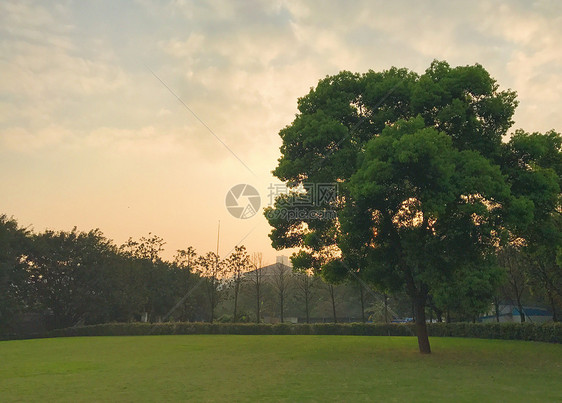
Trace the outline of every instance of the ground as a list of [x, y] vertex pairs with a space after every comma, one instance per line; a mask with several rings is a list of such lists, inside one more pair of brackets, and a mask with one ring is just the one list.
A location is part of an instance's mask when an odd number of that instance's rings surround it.
[[537, 402], [562, 401], [562, 345], [516, 341], [449, 338], [432, 338], [433, 355], [422, 355], [417, 352], [417, 341], [414, 337], [281, 336], [188, 335], [184, 336], [84, 337], [0, 342], [0, 402], [23, 401], [225, 401], [346, 401], [444, 401], [467, 402], [482, 401]]

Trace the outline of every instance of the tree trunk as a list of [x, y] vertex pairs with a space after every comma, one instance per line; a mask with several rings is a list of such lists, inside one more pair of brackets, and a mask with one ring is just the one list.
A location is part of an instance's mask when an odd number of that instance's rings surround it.
[[384, 295], [384, 313], [385, 323], [389, 323], [388, 316], [388, 297], [386, 293]]
[[309, 314], [309, 296], [307, 291], [305, 294], [305, 306], [306, 322], [307, 324], [310, 323]]
[[336, 307], [335, 300], [335, 294], [334, 287], [331, 283], [329, 286], [329, 287], [332, 305], [333, 315], [333, 323], [337, 323]]
[[440, 323], [444, 322], [443, 321], [443, 319], [442, 315], [444, 313], [440, 310], [436, 308], [437, 321]]
[[521, 322], [522, 323], [526, 322], [524, 310], [519, 298], [518, 297], [518, 302], [517, 300], [518, 305], [518, 309], [520, 314]]
[[496, 297], [494, 300], [495, 315], [496, 317], [496, 322], [499, 323], [500, 321], [499, 304], [499, 302]]
[[361, 304], [361, 314], [362, 322], [364, 323], [366, 322], [365, 318], [364, 303], [364, 292], [363, 288], [361, 284], [359, 284]]
[[517, 303], [519, 311], [521, 323], [525, 323], [525, 314], [524, 314], [522, 305], [521, 300], [521, 296], [523, 293], [523, 291], [519, 291], [519, 288], [516, 281], [514, 281], [513, 284], [514, 289]]
[[421, 297], [417, 297], [415, 303], [415, 312], [416, 316], [415, 321], [416, 332], [418, 340], [418, 344], [420, 353], [425, 354], [430, 354], [431, 350], [428, 335], [425, 313], [425, 298]]
[[281, 323], [284, 323], [284, 297], [282, 293], [281, 292], [280, 299], [280, 319]]
[[235, 323], [237, 323], [238, 319], [238, 290], [236, 286], [235, 288], [234, 304], [233, 321]]
[[210, 314], [211, 312], [210, 319], [210, 323], [214, 323], [214, 319], [216, 304], [216, 284], [214, 276], [210, 281], [211, 281], [210, 290]]
[[257, 304], [256, 309], [256, 323], [260, 323], [261, 322], [260, 313], [260, 289], [259, 278], [257, 278], [256, 281], [256, 300]]
[[558, 322], [558, 320], [556, 310], [556, 305], [553, 298], [552, 294], [549, 293], [549, 297], [552, 310], [553, 316], [553, 322]]

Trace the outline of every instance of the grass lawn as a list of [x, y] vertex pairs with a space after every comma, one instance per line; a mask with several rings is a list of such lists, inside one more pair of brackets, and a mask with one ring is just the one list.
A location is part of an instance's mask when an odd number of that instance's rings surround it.
[[292, 336], [186, 335], [181, 336], [92, 337], [65, 338], [0, 342], [0, 402], [57, 401], [257, 401], [362, 401], [535, 402], [562, 401], [562, 345], [514, 341], [449, 338], [431, 338], [434, 354], [427, 356], [418, 354], [416, 338], [409, 337]]

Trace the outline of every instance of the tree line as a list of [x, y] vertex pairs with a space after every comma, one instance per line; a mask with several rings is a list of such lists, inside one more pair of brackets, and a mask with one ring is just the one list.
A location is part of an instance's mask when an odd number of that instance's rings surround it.
[[15, 219], [0, 214], [0, 332], [14, 332], [18, 320], [26, 313], [39, 313], [48, 318], [48, 328], [55, 328], [112, 322], [149, 321], [230, 321], [234, 322], [271, 320], [283, 322], [286, 317], [298, 317], [308, 322], [313, 314], [318, 321], [337, 321], [337, 317], [369, 319], [373, 312], [358, 311], [354, 288], [341, 285], [334, 294], [334, 288], [310, 273], [301, 271], [295, 273], [287, 266], [279, 264], [270, 265], [271, 271], [259, 270], [263, 265], [261, 253], [250, 255], [244, 246], [238, 246], [223, 260], [214, 251], [200, 255], [191, 247], [177, 251], [171, 260], [161, 258], [165, 243], [163, 239], [153, 234], [117, 245], [97, 229], [82, 233], [75, 228], [70, 231], [47, 231], [37, 233], [19, 226]]
[[[307, 269], [292, 269], [282, 264], [264, 265], [260, 253], [249, 254], [244, 246], [236, 246], [230, 255], [221, 260], [213, 251], [199, 256], [192, 247], [177, 251], [170, 261], [161, 257], [166, 242], [158, 236], [150, 234], [137, 240], [130, 239], [122, 245], [116, 245], [98, 230], [80, 232], [76, 228], [70, 231], [47, 231], [37, 234], [19, 226], [15, 219], [0, 214], [0, 331], [14, 332], [16, 321], [26, 312], [41, 313], [47, 317], [49, 329], [85, 324], [139, 321], [194, 321], [249, 322], [298, 320], [302, 322], [372, 321], [388, 323], [394, 319], [414, 316], [414, 309], [405, 292], [381, 293], [352, 276], [344, 281], [329, 281]], [[519, 250], [512, 250], [504, 257], [506, 276], [492, 298], [481, 298], [477, 295], [468, 298], [432, 298], [427, 309], [428, 318], [438, 321], [459, 321], [474, 320], [477, 316], [490, 310], [501, 301], [521, 304], [530, 302], [549, 303], [549, 289], [540, 285], [540, 277], [532, 277], [529, 265]], [[553, 312], [558, 312], [559, 299], [554, 298]], [[560, 293], [559, 278], [553, 293]]]

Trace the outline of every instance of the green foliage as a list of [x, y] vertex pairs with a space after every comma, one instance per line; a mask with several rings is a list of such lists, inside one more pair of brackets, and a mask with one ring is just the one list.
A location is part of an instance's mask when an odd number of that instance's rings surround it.
[[0, 332], [10, 330], [10, 324], [14, 317], [25, 309], [25, 303], [28, 291], [28, 274], [25, 268], [25, 257], [28, 246], [28, 234], [26, 230], [19, 227], [16, 221], [4, 215], [0, 215], [0, 328]]
[[497, 247], [516, 240], [529, 245], [555, 245], [554, 253], [533, 252], [542, 269], [533, 271], [552, 301], [559, 293], [555, 252], [560, 245], [559, 204], [562, 173], [561, 138], [554, 130], [545, 134], [517, 132], [508, 144], [502, 142], [513, 122], [512, 118], [517, 104], [515, 91], [500, 91], [498, 84], [481, 65], [452, 67], [445, 62], [434, 61], [421, 77], [405, 69], [392, 69], [378, 73], [371, 71], [362, 75], [345, 72], [324, 79], [298, 102], [299, 112], [292, 124], [280, 131], [282, 156], [273, 174], [294, 188], [302, 184], [309, 197], [314, 195], [306, 183], [338, 183], [339, 189], [337, 200], [315, 204], [316, 209], [337, 211], [337, 220], [319, 220], [306, 214], [304, 219], [291, 219], [281, 215], [291, 196], [282, 195], [266, 213], [272, 229], [270, 236], [274, 248], [296, 247], [302, 249], [294, 257], [294, 263], [309, 265], [333, 281], [339, 281], [351, 271], [385, 291], [406, 291], [415, 303], [420, 333], [424, 328], [424, 308], [429, 298], [440, 308], [459, 311], [463, 317], [476, 317], [491, 301], [502, 279], [502, 271], [494, 261]]
[[[350, 193], [355, 203], [344, 208], [350, 210], [341, 217], [342, 233], [342, 250], [345, 255], [362, 255], [360, 267], [368, 267], [369, 278], [382, 289], [395, 288], [400, 284], [404, 285], [409, 295], [423, 305], [427, 294], [433, 295], [438, 302], [452, 309], [450, 302], [457, 301], [467, 314], [475, 316], [486, 308], [486, 302], [493, 296], [501, 276], [493, 262], [495, 245], [501, 241], [501, 230], [498, 226], [502, 212], [501, 206], [509, 203], [509, 188], [499, 169], [475, 151], [454, 149], [451, 137], [426, 126], [420, 117], [409, 121], [399, 121], [368, 142], [361, 166], [349, 182]], [[353, 216], [360, 216], [370, 230], [357, 233]], [[371, 245], [366, 248], [357, 245]]]
[[430, 336], [439, 337], [462, 337], [479, 338], [496, 339], [519, 340], [562, 343], [562, 323], [546, 323], [542, 324], [526, 323], [472, 323], [460, 322], [458, 323], [433, 323], [428, 326]]
[[[142, 237], [138, 242], [131, 239], [119, 249], [98, 230], [80, 232], [75, 228], [70, 231], [46, 231], [37, 235], [18, 227], [16, 221], [0, 215], [0, 302], [0, 333], [9, 333], [22, 330], [21, 325], [26, 323], [28, 313], [44, 318], [44, 324], [36, 324], [37, 329], [46, 325], [50, 328], [65, 327], [78, 324], [94, 324], [113, 321], [139, 320], [145, 311], [151, 320], [164, 317], [187, 292], [197, 276], [190, 272], [194, 251], [190, 249], [171, 263], [159, 258], [165, 242], [157, 236]], [[173, 319], [190, 320], [203, 319], [200, 306], [204, 306], [199, 293], [195, 293], [189, 298], [184, 298], [182, 305], [170, 313]]]
[[69, 232], [59, 232], [49, 231], [32, 237], [33, 243], [27, 257], [31, 282], [34, 296], [41, 305], [51, 310], [55, 321], [55, 326], [62, 327], [74, 324], [81, 320], [95, 323], [104, 317], [103, 307], [109, 298], [105, 282], [107, 273], [111, 273], [112, 259], [115, 255], [115, 249], [108, 240], [104, 238], [99, 230], [94, 230], [87, 233], [79, 232], [75, 228]]
[[[529, 206], [526, 213], [531, 215], [530, 225], [521, 226], [515, 235], [519, 237], [521, 259], [525, 262], [521, 275], [524, 283], [529, 285], [532, 293], [550, 307], [556, 320], [558, 311], [562, 306], [562, 267], [557, 258], [557, 252], [562, 246], [561, 192], [562, 186], [562, 136], [554, 131], [550, 131], [544, 134], [536, 133], [530, 134], [518, 129], [507, 144], [504, 158], [507, 173], [511, 179], [512, 191], [520, 200], [525, 200]], [[512, 286], [512, 294], [517, 294], [521, 291]]]

